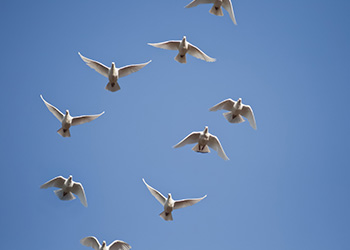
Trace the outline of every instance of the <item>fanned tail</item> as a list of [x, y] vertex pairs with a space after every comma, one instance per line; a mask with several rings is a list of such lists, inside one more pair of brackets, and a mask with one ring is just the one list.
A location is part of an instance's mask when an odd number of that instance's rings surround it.
[[172, 213], [166, 213], [164, 210], [159, 216], [165, 220], [168, 221], [173, 221]]
[[115, 83], [108, 82], [108, 83], [105, 88], [105, 89], [111, 91], [111, 92], [115, 92], [121, 89], [120, 88], [120, 87], [118, 83], [117, 82]]
[[66, 137], [71, 137], [69, 129], [65, 129], [61, 128], [56, 132], [59, 133], [61, 136]]
[[184, 55], [180, 55], [180, 52], [174, 59], [179, 62], [182, 63], [186, 63], [187, 62], [186, 59], [186, 54]]
[[228, 112], [223, 114], [226, 119], [231, 123], [241, 123], [245, 121], [241, 115], [237, 115], [235, 116], [231, 113], [233, 112]]
[[59, 199], [64, 200], [72, 200], [77, 198], [70, 192], [68, 192], [64, 194], [62, 189], [58, 189], [60, 190], [55, 190], [54, 192]]
[[209, 13], [213, 14], [217, 16], [223, 16], [223, 12], [221, 7], [215, 7], [215, 5], [212, 5], [214, 6], [210, 9]]
[[206, 144], [203, 149], [200, 150], [199, 145], [200, 144], [196, 144], [192, 149], [193, 151], [203, 153], [210, 153], [210, 152], [209, 148]]

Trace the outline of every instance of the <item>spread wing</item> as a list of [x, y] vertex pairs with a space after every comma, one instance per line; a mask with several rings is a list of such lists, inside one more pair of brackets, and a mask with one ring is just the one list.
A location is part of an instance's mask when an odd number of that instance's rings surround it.
[[80, 243], [85, 246], [90, 247], [91, 247], [95, 250], [99, 250], [101, 247], [100, 243], [99, 242], [95, 237], [91, 236], [87, 237], [86, 237], [80, 240]]
[[148, 43], [148, 45], [152, 45], [151, 46], [163, 49], [172, 50], [178, 50], [178, 49], [180, 42], [181, 41], [165, 41], [167, 42], [155, 43]]
[[206, 197], [208, 195], [203, 196], [205, 197], [194, 199], [186, 199], [175, 201], [174, 208], [175, 209], [183, 208], [186, 207], [191, 206], [197, 203]]
[[40, 186], [41, 189], [45, 189], [51, 187], [53, 187], [62, 188], [64, 183], [66, 179], [64, 177], [60, 176], [59, 176], [57, 177], [56, 177], [47, 182]]
[[41, 98], [51, 113], [61, 122], [62, 122], [64, 116], [62, 112], [59, 111], [56, 107], [45, 101], [43, 97], [42, 96], [41, 94], [40, 96]]
[[186, 6], [185, 7], [185, 8], [189, 8], [194, 7], [200, 4], [206, 4], [213, 3], [216, 1], [214, 0], [193, 0], [191, 3]]
[[219, 140], [216, 136], [210, 134], [208, 145], [210, 147], [214, 150], [218, 152], [218, 154], [221, 158], [225, 160], [229, 160], [229, 159], [226, 155], [223, 149]]
[[132, 73], [139, 71], [141, 69], [151, 62], [151, 60], [147, 62], [142, 64], [137, 64], [125, 66], [119, 69], [119, 77], [124, 77], [131, 74]]
[[256, 124], [255, 118], [254, 115], [252, 108], [248, 105], [243, 105], [242, 111], [241, 114], [242, 115], [245, 117], [246, 117], [250, 124], [252, 128], [256, 130], [257, 129]]
[[104, 76], [108, 78], [109, 67], [108, 67], [97, 61], [92, 60], [81, 55], [79, 51], [78, 53], [83, 61], [86, 62], [86, 63], [89, 67], [93, 69]]
[[231, 99], [227, 99], [217, 104], [209, 109], [211, 111], [215, 111], [223, 109], [226, 110], [231, 111], [233, 107], [233, 106], [235, 103], [236, 102]]
[[147, 184], [144, 179], [142, 179], [144, 183], [147, 187], [153, 196], [163, 205], [165, 204], [166, 198], [158, 191]]
[[125, 242], [124, 242], [120, 240], [117, 240], [113, 242], [109, 245], [109, 250], [127, 250], [131, 249], [131, 246]]
[[102, 113], [95, 115], [86, 115], [75, 117], [73, 117], [72, 122], [71, 126], [72, 125], [73, 126], [82, 124], [92, 121], [97, 118], [103, 114], [105, 113], [103, 111]]
[[82, 204], [86, 207], [88, 206], [87, 203], [86, 197], [85, 194], [84, 189], [81, 183], [75, 182], [73, 185], [72, 192], [78, 196]]
[[188, 144], [198, 143], [200, 134], [200, 132], [193, 132], [190, 134], [185, 138], [177, 144], [174, 146], [172, 147], [174, 148], [178, 148], [184, 146]]
[[212, 58], [207, 55], [197, 47], [189, 43], [188, 46], [189, 44], [188, 49], [189, 47], [188, 53], [193, 56], [199, 59], [204, 60], [208, 62], [214, 62], [217, 60], [214, 58]]
[[234, 13], [232, 5], [231, 0], [224, 0], [222, 5], [224, 9], [228, 12], [234, 24], [237, 25], [237, 24]]

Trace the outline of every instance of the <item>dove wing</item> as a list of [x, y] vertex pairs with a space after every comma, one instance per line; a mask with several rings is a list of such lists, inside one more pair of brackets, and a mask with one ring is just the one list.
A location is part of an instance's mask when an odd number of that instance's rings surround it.
[[102, 113], [95, 115], [86, 115], [74, 117], [72, 119], [72, 123], [71, 125], [73, 126], [82, 124], [92, 121], [97, 118], [103, 114], [105, 113], [103, 111]]
[[188, 46], [189, 50], [188, 48], [188, 53], [193, 56], [199, 59], [204, 60], [208, 62], [214, 62], [217, 60], [214, 58], [212, 58], [207, 55], [197, 47], [189, 43]]
[[91, 247], [95, 250], [99, 250], [101, 247], [100, 243], [99, 242], [95, 237], [91, 236], [87, 237], [86, 237], [80, 240], [80, 243], [85, 246], [90, 247]]
[[199, 139], [200, 133], [201, 132], [193, 132], [190, 134], [177, 144], [174, 146], [172, 147], [174, 148], [178, 148], [186, 145], [189, 144], [197, 143]]
[[41, 96], [43, 95], [40, 95], [41, 99], [42, 99], [49, 110], [61, 123], [62, 121], [64, 116], [62, 112], [57, 109], [56, 107], [45, 101], [43, 97]]
[[254, 115], [252, 108], [248, 105], [243, 105], [242, 111], [241, 114], [242, 116], [246, 117], [250, 124], [252, 128], [256, 130], [257, 129], [256, 124], [255, 118]]
[[86, 207], [88, 206], [87, 203], [86, 197], [85, 194], [84, 189], [81, 183], [75, 182], [73, 185], [72, 189], [71, 193], [72, 192], [78, 196], [82, 204]]
[[222, 5], [224, 9], [228, 12], [234, 24], [237, 25], [237, 24], [234, 13], [232, 5], [231, 0], [224, 0]]
[[92, 60], [81, 55], [79, 51], [78, 53], [83, 61], [86, 62], [86, 63], [89, 67], [93, 69], [104, 76], [108, 78], [109, 69], [110, 68], [97, 61]]
[[186, 207], [191, 206], [197, 203], [206, 197], [208, 195], [205, 195], [205, 196], [201, 198], [191, 199], [186, 199], [175, 201], [174, 208], [175, 209], [183, 208]]
[[144, 185], [145, 184], [153, 196], [163, 205], [165, 204], [166, 198], [158, 191], [147, 184], [143, 178]]
[[60, 176], [59, 176], [57, 177], [56, 177], [47, 182], [40, 186], [41, 189], [45, 189], [51, 187], [53, 187], [62, 188], [64, 183], [66, 179], [64, 177]]
[[142, 64], [137, 64], [125, 66], [119, 69], [119, 77], [124, 77], [131, 74], [132, 73], [139, 71], [141, 69], [151, 62], [151, 60], [147, 62]]
[[206, 4], [213, 3], [216, 1], [214, 0], [193, 0], [191, 3], [186, 6], [185, 7], [185, 8], [189, 8], [194, 7], [200, 4]]
[[152, 45], [151, 46], [163, 49], [172, 50], [178, 50], [178, 49], [180, 42], [181, 41], [165, 41], [167, 42], [155, 43], [148, 43], [148, 45]]
[[231, 99], [227, 99], [217, 104], [209, 109], [211, 111], [215, 111], [223, 109], [226, 110], [231, 111], [233, 107], [233, 106], [235, 103], [236, 102]]
[[131, 249], [131, 246], [125, 242], [124, 242], [120, 240], [117, 240], [113, 242], [109, 245], [109, 250], [127, 250]]
[[217, 151], [219, 156], [223, 159], [225, 160], [229, 160], [229, 159], [226, 155], [223, 149], [219, 140], [216, 136], [210, 134], [208, 145], [210, 147], [216, 151]]

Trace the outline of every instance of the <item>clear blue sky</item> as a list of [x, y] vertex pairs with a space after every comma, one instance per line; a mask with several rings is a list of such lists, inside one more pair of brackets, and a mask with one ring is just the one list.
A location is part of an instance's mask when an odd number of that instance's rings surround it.
[[[1, 151], [0, 164], [2, 169], [0, 219], [1, 249], [88, 249], [79, 243], [80, 238], [92, 235], [109, 243], [117, 239], [127, 241], [135, 250], [222, 249], [253, 250], [344, 250], [350, 247], [350, 185], [349, 152], [350, 4], [347, 0], [325, 1], [287, 1], [233, 0], [238, 26], [234, 26], [225, 10], [223, 18], [209, 14], [210, 4], [188, 9], [184, 8], [191, 0], [161, 1], [99, 1], [95, 0], [59, 1], [14, 1], [3, 1], [0, 8], [1, 46]], [[117, 67], [152, 60], [150, 64], [138, 72], [119, 80], [121, 90], [115, 93], [104, 90], [108, 80], [84, 64], [77, 52], [110, 66], [113, 60]], [[226, 162], [215, 153], [197, 154], [188, 146], [178, 149], [171, 148], [190, 132], [203, 130], [204, 126], [209, 126], [209, 131], [218, 136], [230, 161]], [[209, 107], [227, 98], [240, 98], [254, 109], [258, 130], [254, 131], [247, 122], [234, 125], [227, 122], [220, 112], [208, 112]], [[54, 188], [40, 191], [40, 185], [57, 175], [70, 176], [84, 185], [89, 206], [84, 208], [78, 200], [67, 202], [60, 201], [53, 193]], [[153, 48], [146, 43], [178, 39], [184, 36], [217, 61], [213, 64], [189, 57], [185, 66], [174, 61], [177, 52]], [[62, 111], [69, 109], [72, 115], [106, 113], [95, 121], [71, 129], [72, 138], [63, 138], [56, 133], [60, 125], [41, 100], [39, 94]], [[209, 196], [192, 207], [174, 211], [174, 222], [165, 222], [158, 215], [163, 208], [142, 183], [142, 178], [165, 195], [170, 191], [175, 199]]]

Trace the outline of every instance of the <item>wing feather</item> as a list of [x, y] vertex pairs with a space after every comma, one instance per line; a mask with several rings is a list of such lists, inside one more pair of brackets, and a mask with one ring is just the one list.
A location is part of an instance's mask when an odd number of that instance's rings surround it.
[[73, 126], [82, 124], [92, 121], [97, 118], [103, 114], [105, 113], [103, 111], [102, 113], [95, 115], [86, 115], [74, 117], [73, 116], [72, 123], [71, 125]]
[[53, 187], [62, 188], [64, 183], [66, 179], [64, 177], [60, 176], [59, 176], [57, 177], [56, 177], [47, 182], [40, 186], [41, 189], [45, 189], [51, 187]]
[[131, 246], [127, 243], [120, 240], [117, 240], [113, 242], [109, 245], [109, 250], [127, 250], [131, 249]]
[[179, 44], [180, 46], [180, 41], [164, 41], [166, 42], [154, 43], [148, 43], [148, 45], [152, 45], [151, 46], [163, 49], [172, 50], [178, 50]]
[[212, 58], [207, 55], [197, 47], [189, 43], [188, 46], [189, 44], [188, 49], [189, 47], [188, 52], [189, 54], [199, 59], [204, 60], [208, 62], [214, 62], [217, 60], [214, 58]]
[[186, 6], [185, 7], [185, 8], [189, 8], [194, 7], [200, 4], [206, 4], [213, 3], [216, 1], [214, 0], [193, 0], [191, 3]]
[[223, 109], [226, 110], [231, 111], [233, 107], [234, 103], [235, 105], [235, 100], [234, 102], [231, 98], [227, 99], [217, 104], [209, 109], [211, 111], [215, 111]]
[[92, 60], [81, 55], [79, 51], [78, 53], [83, 61], [86, 62], [86, 63], [89, 67], [93, 69], [104, 76], [108, 78], [109, 69], [110, 68], [97, 61], [93, 60]]
[[88, 206], [87, 203], [87, 202], [84, 189], [81, 183], [75, 182], [73, 185], [72, 192], [78, 196], [82, 204], [86, 207]]
[[218, 154], [221, 158], [225, 160], [229, 160], [229, 159], [225, 153], [218, 138], [215, 136], [210, 134], [208, 145], [210, 147], [214, 150], [218, 152]]
[[241, 114], [242, 116], [246, 117], [250, 124], [252, 128], [256, 130], [257, 129], [256, 124], [255, 118], [252, 108], [248, 105], [243, 105], [242, 111]]
[[174, 146], [172, 147], [174, 148], [178, 148], [186, 145], [189, 144], [197, 143], [199, 139], [200, 133], [201, 132], [193, 132], [190, 134], [177, 144]]
[[183, 208], [186, 207], [191, 206], [197, 203], [203, 199], [206, 198], [207, 195], [206, 195], [201, 198], [191, 199], [186, 199], [175, 201], [174, 208], [175, 209]]
[[232, 5], [231, 0], [224, 0], [222, 5], [225, 10], [229, 13], [230, 17], [235, 25], [237, 25], [237, 23], [235, 17], [235, 16]]
[[101, 247], [100, 243], [99, 242], [95, 237], [91, 236], [87, 237], [86, 237], [80, 240], [80, 243], [85, 246], [90, 247], [91, 247], [95, 250], [99, 250]]
[[64, 116], [63, 113], [54, 106], [49, 103], [45, 101], [42, 95], [40, 95], [41, 98], [51, 113], [61, 122], [62, 122]]
[[147, 184], [144, 179], [142, 179], [144, 183], [147, 187], [152, 195], [163, 205], [165, 204], [166, 198], [158, 191]]
[[139, 71], [141, 69], [151, 62], [151, 60], [147, 62], [142, 64], [137, 64], [125, 66], [119, 69], [119, 77], [124, 77], [131, 74], [132, 73]]

